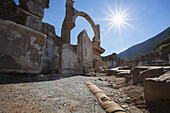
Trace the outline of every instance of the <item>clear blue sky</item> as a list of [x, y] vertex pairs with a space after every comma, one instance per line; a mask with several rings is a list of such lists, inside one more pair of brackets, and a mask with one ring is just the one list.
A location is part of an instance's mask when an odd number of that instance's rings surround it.
[[[154, 36], [169, 27], [170, 27], [170, 0], [75, 0], [75, 4], [74, 5], [77, 10], [86, 12], [93, 19], [96, 24], [100, 24], [101, 28], [101, 46], [106, 50], [103, 56], [111, 54], [114, 52], [118, 53], [134, 45], [135, 44], [142, 42]], [[47, 22], [55, 26], [56, 30], [56, 34], [61, 37], [61, 29], [65, 14], [65, 1], [67, 0], [50, 0], [50, 7], [49, 9], [45, 9], [45, 15], [43, 19], [43, 22]], [[120, 7], [123, 10], [127, 10], [126, 14], [130, 14], [126, 17], [131, 19], [126, 22], [132, 26], [125, 26], [123, 29], [121, 26], [121, 35], [116, 28], [112, 28], [108, 33], [107, 31], [111, 25], [108, 25], [109, 21], [106, 21], [102, 20], [108, 17], [107, 13], [108, 14], [111, 14], [110, 9], [109, 11], [108, 6], [113, 10], [115, 11], [116, 6], [119, 10]], [[91, 39], [95, 36], [92, 29], [90, 25], [84, 18], [80, 17], [78, 17], [76, 21], [76, 27], [72, 30], [71, 39], [71, 43], [73, 44], [77, 44], [77, 37], [80, 32], [85, 29], [86, 29]], [[17, 4], [18, 4], [18, 0], [15, 0]]]

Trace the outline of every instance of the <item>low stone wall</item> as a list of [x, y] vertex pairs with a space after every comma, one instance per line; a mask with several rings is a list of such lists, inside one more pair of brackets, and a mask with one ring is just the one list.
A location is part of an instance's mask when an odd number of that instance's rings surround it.
[[15, 23], [11, 21], [6, 21], [0, 20], [0, 34], [1, 32], [0, 39], [0, 73], [24, 73], [37, 74], [41, 72], [42, 68], [43, 55], [44, 51], [46, 36], [45, 34], [39, 32], [29, 28]]
[[83, 73], [83, 69], [82, 58], [78, 55], [76, 54], [74, 50], [70, 44], [63, 44], [61, 51], [60, 60], [60, 66], [59, 73], [64, 74], [81, 74]]

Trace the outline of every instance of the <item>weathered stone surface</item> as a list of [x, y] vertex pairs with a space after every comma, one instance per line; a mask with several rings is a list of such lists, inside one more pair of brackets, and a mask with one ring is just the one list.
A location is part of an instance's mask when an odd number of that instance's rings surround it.
[[35, 15], [40, 17], [42, 19], [44, 15], [44, 8], [49, 8], [49, 0], [19, 0], [20, 4], [20, 7], [25, 10]]
[[119, 67], [119, 70], [131, 70], [133, 68], [130, 66], [125, 66], [123, 67]]
[[46, 44], [44, 53], [43, 62], [43, 68], [42, 72], [43, 74], [52, 73], [54, 71], [58, 72], [56, 71], [58, 71], [59, 61], [60, 47], [55, 44], [55, 41], [53, 37], [48, 36], [47, 41], [46, 39]]
[[115, 68], [104, 70], [106, 71], [106, 75], [109, 76], [117, 74], [118, 72], [117, 73], [118, 68], [119, 67]]
[[[35, 2], [43, 8], [49, 8], [49, 4], [50, 0], [32, 0]], [[24, 5], [30, 0], [19, 0], [19, 3], [23, 5]]]
[[67, 44], [63, 44], [61, 51], [60, 60], [60, 68], [59, 72], [63, 74], [82, 74], [83, 70], [82, 58], [78, 55], [77, 55], [71, 45]]
[[24, 24], [22, 25], [25, 25], [25, 23], [27, 16], [30, 16], [35, 18], [39, 20], [42, 20], [42, 18], [31, 13], [19, 7], [17, 9], [17, 14], [18, 14], [24, 17], [25, 21], [24, 19]]
[[42, 7], [45, 8], [49, 8], [49, 4], [50, 0], [33, 0], [36, 2]]
[[102, 59], [101, 54], [104, 53], [105, 50], [99, 46], [94, 44], [94, 42], [92, 47], [93, 51], [93, 63], [94, 61], [93, 66], [95, 70], [95, 71], [99, 71], [101, 69], [102, 65]]
[[116, 76], [121, 77], [130, 76], [130, 70], [119, 70], [117, 74], [116, 75]]
[[162, 68], [158, 68], [160, 67], [153, 69], [149, 69], [141, 72], [137, 80], [136, 79], [136, 83], [141, 83], [147, 78], [159, 77], [160, 76], [165, 73], [164, 69]]
[[17, 13], [17, 6], [13, 0], [1, 0], [0, 3], [0, 19], [6, 20], [10, 20], [15, 22], [19, 24], [24, 24], [24, 22], [25, 18], [22, 16], [18, 14]]
[[115, 67], [117, 68], [113, 68], [105, 70], [107, 75], [109, 76], [112, 75], [120, 77], [130, 76], [130, 70], [119, 70], [119, 67]]
[[93, 66], [93, 60], [92, 47], [92, 43], [88, 35], [86, 30], [83, 30], [79, 35], [77, 40], [78, 40], [77, 50], [77, 54], [82, 58], [83, 65], [83, 69], [85, 73], [88, 72], [90, 72], [92, 70]]
[[42, 21], [35, 18], [31, 16], [27, 16], [26, 21], [26, 26], [33, 29], [48, 35], [49, 36], [55, 37], [56, 36], [55, 27], [47, 23], [42, 22]]
[[44, 14], [44, 9], [35, 2], [31, 0], [29, 0], [26, 4], [26, 6], [28, 10], [29, 11], [34, 14], [42, 18], [43, 18]]
[[141, 71], [147, 70], [149, 67], [141, 66], [137, 66], [133, 68], [130, 73], [131, 73], [131, 74], [134, 84], [137, 84], [137, 80], [139, 76]]
[[170, 110], [170, 106], [169, 108], [170, 104], [170, 72], [168, 72], [163, 75], [157, 78], [147, 78], [144, 83], [144, 92], [145, 100], [148, 105], [149, 108], [151, 112], [156, 113], [168, 113]]
[[36, 74], [41, 72], [42, 68], [42, 60], [44, 51], [44, 47], [45, 43], [46, 35], [31, 29], [15, 23], [10, 21], [4, 21], [0, 20], [0, 34], [1, 32], [0, 39], [0, 73], [29, 73]]
[[42, 73], [45, 74], [51, 73], [53, 72], [57, 73], [58, 71], [59, 56], [60, 52], [61, 44], [59, 37], [56, 36], [55, 31], [55, 27], [47, 23], [43, 23], [43, 22], [31, 16], [27, 16], [26, 22], [26, 26], [33, 29], [41, 32], [47, 35], [45, 50], [44, 54], [43, 63], [43, 68]]
[[31, 16], [27, 16], [26, 21], [26, 26], [32, 29], [39, 31], [39, 32], [43, 32], [44, 30], [42, 29], [46, 29], [44, 27], [44, 23], [42, 21], [35, 18]]
[[158, 77], [167, 71], [169, 71], [170, 69], [170, 67], [168, 66], [137, 66], [133, 68], [130, 73], [131, 73], [131, 75], [133, 79], [133, 83], [136, 84], [143, 81], [145, 78]]
[[65, 18], [62, 25], [61, 33], [61, 37], [62, 39], [65, 44], [70, 44], [70, 37], [71, 31], [75, 26], [75, 22], [78, 16], [84, 17], [90, 24], [94, 32], [94, 36], [95, 35], [93, 39], [92, 45], [93, 57], [93, 66], [96, 72], [99, 70], [100, 70], [101, 62], [102, 64], [101, 60], [102, 62], [101, 54], [104, 53], [105, 50], [104, 49], [100, 47], [100, 27], [99, 25], [95, 25], [94, 21], [93, 21], [89, 15], [84, 12], [76, 10], [74, 7], [74, 1], [72, 0], [67, 0], [66, 3], [66, 13]]
[[122, 66], [126, 65], [126, 61], [122, 59], [118, 58], [116, 53], [113, 53], [113, 54], [103, 57], [102, 58], [102, 67], [106, 69], [107, 68], [114, 68], [120, 66]]
[[43, 33], [48, 34], [46, 35], [55, 37], [56, 36], [55, 27], [53, 25], [46, 23], [45, 22]]

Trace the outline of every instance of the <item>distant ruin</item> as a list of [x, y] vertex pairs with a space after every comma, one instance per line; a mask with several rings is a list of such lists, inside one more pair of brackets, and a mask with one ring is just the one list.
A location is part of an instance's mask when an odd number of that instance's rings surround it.
[[[105, 50], [100, 47], [100, 27], [98, 24], [96, 25], [89, 15], [81, 11], [77, 11], [74, 7], [74, 0], [66, 0], [66, 14], [65, 18], [63, 22], [61, 33], [61, 37], [57, 36], [55, 32], [55, 27], [47, 23], [41, 21], [44, 16], [44, 9], [49, 7], [49, 0], [19, 0], [19, 5], [17, 6], [13, 0], [2, 0], [2, 7], [4, 11], [0, 17], [0, 48], [1, 46], [0, 55], [0, 73], [20, 73], [37, 74], [41, 73], [45, 74], [50, 73], [75, 74], [80, 74], [88, 72], [97, 71], [100, 67], [102, 63], [101, 55]], [[94, 36], [93, 41], [91, 41], [86, 31], [87, 30], [82, 31], [79, 35], [77, 39], [78, 40], [78, 44], [74, 46], [70, 44], [70, 34], [71, 30], [75, 27], [75, 21], [78, 16], [82, 16], [90, 23], [92, 27], [94, 32]]]

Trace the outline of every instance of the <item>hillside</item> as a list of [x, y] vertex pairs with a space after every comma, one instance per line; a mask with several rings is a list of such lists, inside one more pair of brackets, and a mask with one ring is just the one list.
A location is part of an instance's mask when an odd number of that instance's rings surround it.
[[170, 36], [170, 27], [168, 28], [159, 34], [139, 44], [135, 45], [120, 53], [118, 55], [119, 58], [128, 58], [137, 57], [147, 53], [153, 50], [155, 45], [164, 40]]

